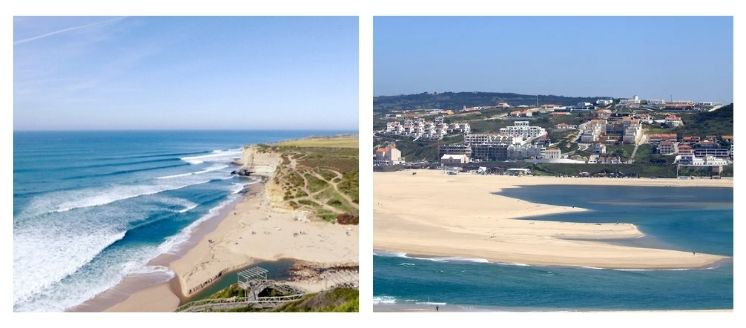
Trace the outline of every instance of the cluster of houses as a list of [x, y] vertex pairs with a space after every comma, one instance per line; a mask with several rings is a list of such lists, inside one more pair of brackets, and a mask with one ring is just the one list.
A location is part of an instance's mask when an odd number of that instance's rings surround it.
[[703, 139], [698, 136], [684, 136], [679, 140], [676, 133], [659, 133], [647, 135], [649, 143], [655, 145], [658, 152], [663, 155], [676, 155], [676, 162], [681, 165], [696, 166], [718, 166], [727, 165], [732, 162], [733, 135], [711, 136], [707, 136]]
[[607, 149], [606, 144], [602, 143], [595, 143], [589, 148], [592, 153], [588, 158], [586, 163], [591, 164], [622, 164], [623, 162], [621, 157], [615, 154], [611, 154], [607, 153]]
[[469, 134], [471, 131], [469, 123], [458, 123], [460, 122], [445, 123], [443, 116], [438, 116], [432, 121], [428, 121], [422, 118], [410, 119], [406, 119], [402, 121], [393, 121], [387, 122], [385, 130], [381, 132], [386, 135], [394, 135], [407, 136], [416, 139], [433, 139], [435, 140], [442, 139], [444, 135], [456, 133]]
[[535, 159], [560, 159], [562, 155], [559, 149], [547, 147], [546, 138], [547, 132], [544, 128], [537, 126], [531, 126], [528, 121], [515, 121], [514, 125], [499, 129], [499, 134], [465, 134], [463, 143], [453, 144], [444, 144], [439, 146], [439, 157], [442, 165], [454, 165], [472, 162]]
[[[595, 119], [578, 125], [560, 123], [553, 126], [554, 131], [578, 130], [578, 143], [588, 144], [591, 154], [585, 162], [591, 164], [622, 164], [623, 160], [618, 153], [606, 153], [607, 144], [638, 144], [646, 142], [642, 124], [658, 125], [662, 127], [676, 128], [684, 125], [683, 119], [674, 111], [711, 110], [721, 106], [719, 103], [683, 101], [645, 100], [635, 96], [627, 99], [599, 99], [594, 102], [582, 102], [572, 106], [545, 104], [538, 106], [512, 106], [504, 102], [491, 106], [464, 107], [461, 112], [470, 112], [496, 108], [512, 110], [507, 115], [516, 118], [530, 118], [541, 112], [554, 117], [570, 115], [572, 111], [593, 111]], [[545, 129], [539, 126], [532, 126], [528, 120], [516, 120], [513, 125], [502, 128], [495, 134], [473, 134], [468, 123], [453, 122], [449, 123], [444, 122], [444, 116], [437, 116], [431, 121], [422, 118], [417, 113], [429, 115], [454, 115], [452, 110], [431, 109], [386, 114], [387, 118], [397, 120], [386, 122], [386, 128], [378, 133], [386, 135], [406, 136], [416, 139], [439, 140], [449, 134], [464, 134], [464, 142], [455, 144], [438, 144], [440, 163], [446, 166], [457, 166], [467, 163], [511, 160], [562, 161], [570, 162], [559, 149], [551, 146]], [[659, 154], [676, 156], [675, 162], [681, 165], [698, 166], [720, 166], [732, 163], [733, 147], [732, 135], [708, 136], [703, 139], [696, 136], [685, 136], [678, 141], [676, 133], [647, 134], [647, 141], [655, 146]], [[374, 165], [397, 165], [405, 162], [394, 144], [375, 149]], [[631, 114], [614, 114], [610, 108], [612, 104], [617, 108], [644, 109]], [[651, 110], [661, 110], [667, 112], [657, 114]]]
[[615, 143], [634, 144], [639, 143], [643, 135], [642, 127], [640, 120], [630, 116], [622, 116], [618, 117], [598, 118], [579, 125], [577, 128], [581, 130], [580, 139], [580, 143]]

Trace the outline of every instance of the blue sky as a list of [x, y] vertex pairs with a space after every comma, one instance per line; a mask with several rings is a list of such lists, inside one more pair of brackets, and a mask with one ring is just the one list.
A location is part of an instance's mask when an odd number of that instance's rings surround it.
[[651, 99], [709, 100], [730, 103], [733, 97], [733, 37], [732, 18], [728, 17], [377, 17], [374, 21], [375, 40], [374, 49], [374, 95], [389, 95], [451, 91], [483, 91], [576, 96], [598, 96], [629, 97], [636, 95]]
[[14, 22], [14, 129], [19, 130], [183, 129], [279, 129], [358, 130], [358, 30], [356, 17], [15, 17]]

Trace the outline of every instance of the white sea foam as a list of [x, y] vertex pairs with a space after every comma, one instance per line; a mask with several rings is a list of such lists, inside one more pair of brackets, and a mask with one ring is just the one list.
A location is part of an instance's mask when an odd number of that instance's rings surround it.
[[397, 299], [395, 297], [391, 296], [374, 296], [372, 300], [373, 305], [378, 304], [395, 304], [397, 303]]
[[191, 203], [191, 205], [189, 205], [180, 210], [177, 211], [180, 213], [185, 213], [199, 206], [195, 203]]
[[24, 302], [36, 294], [44, 291], [79, 269], [92, 260], [104, 249], [125, 236], [125, 231], [113, 231], [106, 229], [102, 231], [92, 231], [69, 229], [62, 228], [56, 223], [51, 222], [43, 226], [37, 225], [31, 229], [24, 226], [15, 229], [14, 238], [14, 261], [13, 265], [14, 275], [14, 304]]
[[105, 205], [115, 202], [142, 196], [157, 194], [166, 191], [179, 189], [197, 184], [207, 183], [210, 180], [204, 180], [191, 183], [156, 185], [127, 185], [111, 187], [107, 190], [102, 190], [97, 194], [90, 194], [71, 201], [64, 202], [57, 206], [54, 212], [65, 212], [75, 209]]
[[[129, 273], [141, 273], [162, 274], [166, 280], [172, 273], [157, 267], [144, 267], [147, 262], [167, 250], [176, 250], [175, 246], [188, 239], [193, 228], [198, 224], [216, 215], [229, 201], [225, 201], [175, 236], [158, 246], [131, 246], [105, 249], [123, 238], [134, 223], [144, 220], [155, 211], [162, 211], [165, 204], [177, 212], [185, 212], [197, 207], [196, 203], [182, 198], [164, 195], [158, 195], [134, 199], [125, 203], [114, 203], [116, 201], [208, 182], [214, 179], [213, 174], [201, 174], [199, 179], [191, 178], [168, 180], [152, 185], [120, 185], [44, 194], [30, 201], [14, 219], [14, 296], [14, 311], [61, 311], [78, 305], [117, 284]], [[79, 209], [75, 211], [54, 211], [56, 205]], [[240, 190], [238, 185], [229, 184], [221, 187], [227, 191]], [[238, 196], [230, 196], [231, 201]]]
[[403, 252], [390, 252], [386, 251], [374, 250], [374, 252], [373, 252], [375, 256], [390, 257], [398, 257], [407, 258], [407, 254]]
[[[417, 259], [428, 260], [436, 262], [464, 262], [485, 263], [489, 263], [488, 259], [478, 258], [456, 257], [435, 257], [431, 258], [423, 257], [421, 258], [415, 258]], [[416, 257], [411, 257], [414, 258]]]
[[242, 151], [241, 149], [229, 149], [227, 150], [215, 150], [208, 154], [204, 155], [182, 157], [180, 159], [190, 164], [194, 165], [201, 164], [207, 162], [229, 162], [238, 158], [240, 158]]
[[244, 190], [245, 187], [244, 184], [238, 183], [234, 184], [233, 184], [231, 188], [231, 194], [237, 194], [243, 190]]
[[72, 278], [67, 278], [62, 282], [56, 282], [47, 287], [44, 292], [35, 294], [29, 299], [14, 303], [14, 310], [23, 312], [30, 311], [65, 311], [78, 305], [113, 287], [123, 280], [128, 274], [146, 274], [157, 279], [158, 282], [166, 282], [174, 276], [173, 272], [164, 267], [149, 267], [144, 265], [158, 254], [154, 246], [137, 248], [121, 249], [118, 254], [112, 255], [102, 261], [109, 265], [100, 265], [93, 268], [88, 268], [87, 272], [78, 273]]
[[[170, 208], [174, 208], [172, 211], [179, 213], [185, 213], [199, 206], [199, 204], [193, 202], [187, 199], [183, 198], [161, 195], [156, 195], [148, 199], [156, 202], [160, 206], [161, 204]], [[180, 207], [180, 209], [177, 209], [173, 207]]]
[[194, 229], [202, 223], [219, 215], [221, 210], [236, 199], [235, 196], [231, 196], [217, 206], [210, 209], [207, 214], [204, 215], [190, 224], [177, 234], [168, 238], [158, 246], [159, 253], [174, 253], [178, 252], [182, 244], [189, 240]]
[[221, 170], [225, 169], [229, 167], [228, 165], [214, 165], [202, 170], [193, 172], [189, 172], [180, 174], [171, 175], [159, 177], [156, 179], [171, 179], [183, 177], [193, 176]]
[[637, 272], [654, 271], [688, 271], [692, 269], [684, 268], [622, 268], [620, 269], [612, 269], [610, 270], [623, 271]]
[[513, 266], [528, 267], [531, 265], [523, 263], [515, 262], [496, 262], [496, 264], [505, 265]]
[[[134, 204], [111, 205], [92, 208], [83, 208], [75, 212], [61, 212], [40, 216], [19, 215], [14, 221], [14, 280], [14, 309], [21, 311], [61, 311], [68, 307], [75, 306], [100, 292], [111, 287], [120, 280], [127, 272], [145, 264], [148, 259], [158, 254], [157, 248], [152, 246], [152, 253], [132, 253], [112, 261], [108, 256], [104, 259], [98, 258], [107, 247], [124, 238], [126, 231], [132, 224], [145, 219], [154, 211], [162, 210], [163, 204], [182, 206], [181, 213], [194, 208], [198, 205], [183, 198], [157, 196], [157, 198], [144, 199]], [[29, 204], [32, 213], [43, 212], [46, 204], [52, 203], [56, 200], [93, 193], [93, 190], [72, 192], [73, 196], [60, 193], [51, 195], [47, 194], [43, 199], [32, 200]], [[111, 266], [115, 272], [109, 272], [104, 276], [99, 276], [84, 278], [92, 270], [102, 270], [99, 266]], [[102, 195], [115, 195], [122, 187], [110, 187], [110, 189], [98, 189]], [[143, 259], [127, 267], [119, 267], [120, 263], [129, 261], [130, 257]], [[180, 186], [171, 185], [157, 187], [161, 190]], [[95, 259], [96, 265], [86, 266]], [[80, 290], [68, 289], [77, 285]], [[82, 280], [91, 280], [87, 283], [75, 281]]]
[[131, 270], [129, 274], [134, 275], [147, 275], [151, 276], [155, 274], [156, 275], [162, 275], [164, 282], [169, 280], [175, 276], [175, 273], [169, 268], [165, 266], [149, 265], [141, 265]]
[[420, 257], [412, 256], [406, 253], [402, 252], [393, 252], [376, 250], [374, 253], [375, 256], [396, 257], [410, 259], [423, 260], [437, 262], [463, 262], [486, 263], [490, 263], [489, 260], [481, 258], [455, 257]]
[[63, 191], [44, 194], [32, 200], [21, 213], [18, 217], [20, 218], [31, 217], [47, 213], [62, 213], [77, 209], [107, 205], [116, 202], [133, 198], [157, 194], [165, 191], [176, 190], [191, 186], [207, 183], [215, 177], [200, 175], [193, 178], [173, 180], [159, 180], [141, 184], [119, 185], [112, 185], [104, 187], [95, 187], [71, 191]]

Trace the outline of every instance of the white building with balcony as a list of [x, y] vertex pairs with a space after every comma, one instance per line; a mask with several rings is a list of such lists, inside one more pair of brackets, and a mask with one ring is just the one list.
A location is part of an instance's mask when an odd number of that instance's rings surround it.
[[537, 126], [530, 126], [528, 121], [516, 121], [513, 126], [509, 126], [500, 129], [500, 133], [506, 135], [516, 137], [522, 137], [525, 139], [529, 139], [537, 137], [548, 134], [544, 128]]

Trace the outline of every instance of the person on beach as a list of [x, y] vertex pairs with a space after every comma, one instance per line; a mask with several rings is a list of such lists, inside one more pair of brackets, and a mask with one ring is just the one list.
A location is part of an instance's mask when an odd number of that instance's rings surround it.
[[436, 305], [435, 308], [436, 308], [436, 312], [439, 312], [439, 306]]

